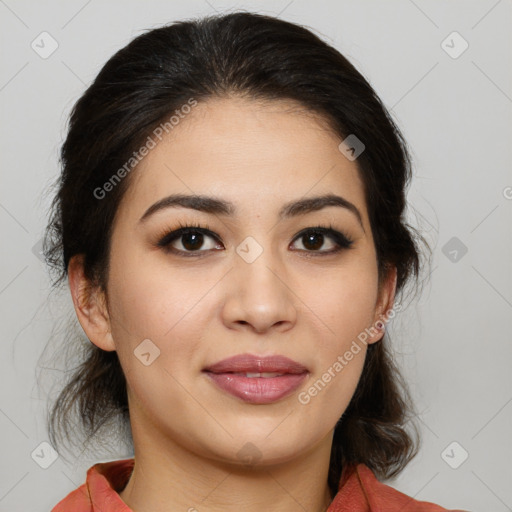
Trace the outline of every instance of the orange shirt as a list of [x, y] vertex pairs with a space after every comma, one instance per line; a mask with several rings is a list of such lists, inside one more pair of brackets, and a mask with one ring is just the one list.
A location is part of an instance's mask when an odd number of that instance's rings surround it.
[[[447, 510], [435, 504], [417, 501], [378, 481], [371, 470], [365, 464], [360, 464], [343, 472], [338, 492], [326, 512], [442, 512]], [[132, 512], [130, 508], [124, 503], [118, 493], [125, 487], [132, 472], [134, 462], [134, 458], [95, 464], [88, 470], [86, 482], [77, 489], [73, 491], [53, 508], [51, 512]]]

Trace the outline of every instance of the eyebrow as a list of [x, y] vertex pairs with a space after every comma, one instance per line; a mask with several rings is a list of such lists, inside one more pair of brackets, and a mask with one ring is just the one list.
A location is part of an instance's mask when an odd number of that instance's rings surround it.
[[[234, 216], [236, 213], [236, 206], [232, 203], [228, 201], [213, 197], [201, 195], [192, 195], [174, 194], [161, 199], [149, 207], [138, 221], [143, 222], [156, 212], [169, 208], [183, 207], [211, 214], [229, 216]], [[353, 213], [356, 217], [364, 231], [361, 213], [354, 204], [342, 197], [334, 194], [327, 194], [325, 195], [292, 201], [284, 205], [281, 209], [278, 215], [281, 220], [317, 211], [330, 206], [334, 206], [343, 208]]]

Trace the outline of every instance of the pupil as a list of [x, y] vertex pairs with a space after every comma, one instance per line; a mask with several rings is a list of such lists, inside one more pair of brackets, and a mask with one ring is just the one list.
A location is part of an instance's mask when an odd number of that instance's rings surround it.
[[197, 249], [201, 247], [203, 241], [202, 238], [203, 235], [199, 233], [188, 233], [184, 235], [183, 234], [183, 239], [182, 243], [186, 250], [193, 250]]
[[[309, 235], [305, 235], [306, 241], [307, 242], [303, 245], [307, 248], [312, 249], [317, 249], [321, 247], [323, 243], [323, 235], [318, 233], [313, 233]], [[316, 237], [317, 242], [315, 245], [314, 241]]]

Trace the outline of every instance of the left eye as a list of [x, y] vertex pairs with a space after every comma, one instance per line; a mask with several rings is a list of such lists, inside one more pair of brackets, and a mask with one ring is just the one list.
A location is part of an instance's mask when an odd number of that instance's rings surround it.
[[[295, 238], [295, 240], [302, 242], [304, 250], [317, 252], [325, 244], [326, 238], [329, 238], [330, 238], [332, 242], [333, 237], [329, 235], [326, 237], [326, 234], [320, 231], [315, 231], [311, 230]], [[335, 249], [337, 244], [331, 242], [331, 244]], [[331, 250], [323, 251], [324, 252], [332, 252], [332, 248]]]

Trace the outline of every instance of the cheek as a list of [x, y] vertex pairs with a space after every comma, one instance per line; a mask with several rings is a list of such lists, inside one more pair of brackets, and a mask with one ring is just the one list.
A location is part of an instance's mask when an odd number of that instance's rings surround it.
[[298, 396], [299, 417], [303, 418], [311, 432], [327, 432], [334, 428], [346, 410], [353, 396], [360, 378], [367, 349], [363, 349], [349, 361], [343, 364], [338, 361], [334, 360], [310, 381], [307, 386]]
[[365, 341], [368, 337], [368, 328], [372, 325], [375, 309], [377, 282], [377, 271], [371, 266], [354, 266], [350, 268], [342, 269], [322, 281], [324, 285], [312, 289], [309, 294], [303, 294], [305, 304], [316, 314], [310, 316], [311, 320], [315, 324], [312, 333], [316, 333], [315, 348], [315, 361], [313, 375], [298, 400], [300, 404], [312, 413], [313, 411], [327, 424], [336, 422], [347, 407], [359, 381], [364, 364], [367, 347]]
[[[199, 364], [197, 360], [201, 345], [210, 324], [209, 312], [215, 308], [210, 308], [207, 293], [212, 286], [208, 279], [192, 275], [188, 272], [172, 271], [152, 265], [138, 265], [124, 261], [122, 275], [113, 272], [110, 277], [109, 286], [109, 310], [112, 322], [112, 333], [121, 363], [129, 381], [138, 387], [136, 381], [149, 378], [150, 380], [140, 382], [141, 388], [156, 389], [164, 381], [173, 387], [172, 380], [166, 370], [181, 381]], [[159, 357], [155, 360], [158, 364], [150, 364], [151, 372], [137, 359], [138, 347], [147, 346]], [[151, 344], [140, 345], [145, 340], [150, 340]], [[154, 357], [152, 352], [150, 358]]]
[[[199, 300], [204, 293], [197, 287], [188, 295], [182, 293], [180, 283], [174, 280], [167, 283], [163, 279], [142, 278], [144, 274], [137, 274], [137, 279], [126, 279], [116, 287], [112, 286], [112, 295], [116, 305], [116, 314], [123, 322], [113, 322], [112, 331], [121, 365], [123, 369], [131, 396], [138, 403], [135, 407], [146, 411], [148, 417], [162, 417], [166, 423], [173, 424], [173, 416], [171, 412], [182, 409], [189, 398], [184, 389], [190, 389], [191, 376], [199, 365], [197, 359], [204, 336], [205, 328], [205, 313], [204, 308], [197, 307]], [[198, 415], [202, 411], [195, 411]]]
[[137, 258], [135, 253], [132, 258], [119, 258], [116, 268], [123, 269], [118, 272], [114, 270], [111, 274], [109, 282], [109, 298], [112, 305], [112, 315], [126, 328], [124, 332], [132, 338], [149, 338], [159, 340], [171, 334], [179, 324], [197, 305], [204, 293], [204, 281], [191, 280], [191, 275], [166, 266], [152, 264], [147, 258]]
[[362, 332], [372, 324], [374, 316], [377, 297], [377, 272], [372, 266], [352, 265], [338, 270], [325, 275], [313, 285], [303, 289], [301, 297], [307, 307], [317, 316], [316, 327], [319, 333], [323, 333], [325, 343], [321, 343], [328, 353], [332, 354], [341, 350]]

